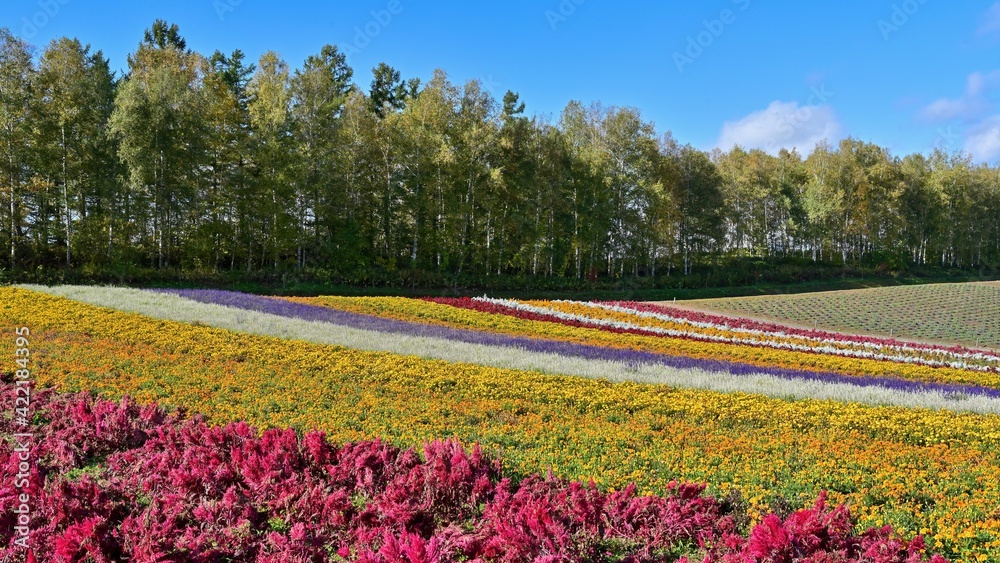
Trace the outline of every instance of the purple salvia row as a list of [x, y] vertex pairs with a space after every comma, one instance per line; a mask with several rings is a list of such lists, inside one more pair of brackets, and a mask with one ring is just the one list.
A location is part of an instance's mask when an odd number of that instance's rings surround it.
[[936, 391], [949, 395], [979, 395], [1000, 399], [1000, 390], [983, 386], [919, 381], [883, 376], [854, 376], [831, 372], [821, 372], [775, 367], [763, 367], [747, 363], [678, 356], [646, 351], [612, 348], [540, 338], [513, 336], [477, 330], [456, 328], [405, 321], [344, 311], [328, 307], [291, 302], [282, 299], [230, 291], [194, 289], [157, 289], [153, 291], [173, 294], [196, 301], [311, 321], [318, 321], [371, 331], [446, 339], [474, 344], [517, 348], [532, 352], [545, 353], [596, 360], [612, 361], [636, 366], [647, 364], [662, 365], [678, 369], [696, 369], [740, 375], [763, 374], [786, 379], [794, 379], [834, 383], [846, 383], [864, 387], [876, 386], [904, 392]]

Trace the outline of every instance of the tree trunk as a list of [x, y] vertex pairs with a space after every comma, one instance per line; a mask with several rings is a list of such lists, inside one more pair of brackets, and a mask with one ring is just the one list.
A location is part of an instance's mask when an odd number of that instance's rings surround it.
[[9, 209], [10, 215], [10, 251], [9, 256], [11, 269], [16, 266], [16, 238], [15, 197], [16, 183], [14, 177], [14, 172], [13, 153], [9, 151], [10, 179], [10, 205]]
[[65, 130], [65, 126], [61, 125], [61, 140], [63, 152], [62, 159], [63, 189], [63, 208], [65, 223], [66, 251], [66, 267], [69, 268], [71, 264], [71, 234], [70, 215], [68, 198], [69, 186], [68, 177], [67, 152]]

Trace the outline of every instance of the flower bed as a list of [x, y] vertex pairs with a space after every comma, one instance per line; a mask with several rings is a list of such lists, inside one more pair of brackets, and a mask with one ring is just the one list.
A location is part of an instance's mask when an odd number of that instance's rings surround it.
[[[35, 394], [32, 456], [37, 461], [25, 488], [38, 501], [28, 523], [32, 556], [45, 561], [110, 561], [114, 560], [207, 562], [228, 559], [247, 561], [325, 561], [336, 559], [374, 563], [439, 563], [463, 561], [651, 561], [687, 555], [705, 561], [757, 561], [761, 556], [792, 561], [836, 556], [838, 561], [869, 561], [876, 553], [884, 563], [925, 562], [922, 538], [901, 542], [887, 527], [856, 534], [847, 508], [827, 509], [823, 495], [813, 508], [796, 512], [785, 519], [769, 514], [744, 537], [739, 532], [740, 512], [708, 495], [700, 485], [670, 483], [664, 496], [639, 496], [634, 485], [608, 493], [593, 486], [535, 474], [517, 483], [504, 477], [499, 463], [476, 447], [466, 451], [455, 441], [428, 441], [420, 454], [375, 441], [332, 446], [322, 433], [273, 429], [261, 433], [243, 422], [213, 428], [201, 416], [188, 417], [150, 405], [141, 407], [126, 398], [116, 402], [94, 399], [88, 394], [65, 394], [41, 389]], [[16, 472], [18, 458], [11, 443], [1, 441], [0, 466]], [[10, 381], [0, 381], [0, 410], [12, 409], [17, 392]], [[5, 482], [0, 485], [0, 506], [13, 507], [22, 491]], [[9, 510], [0, 515], [1, 536], [13, 539], [15, 522]], [[2, 557], [18, 557], [26, 551], [9, 543], [0, 547]], [[6, 435], [17, 431], [8, 419], [0, 419], [0, 428]]]
[[[320, 429], [335, 445], [377, 438], [404, 449], [451, 436], [502, 454], [506, 473], [516, 480], [550, 468], [558, 478], [595, 483], [600, 490], [620, 490], [635, 481], [640, 495], [667, 495], [671, 479], [706, 483], [712, 496], [723, 498], [735, 489], [743, 493], [751, 521], [760, 524], [774, 507], [809, 507], [824, 489], [832, 504], [847, 503], [863, 529], [891, 524], [903, 538], [926, 535], [929, 548], [955, 560], [969, 561], [1000, 550], [1000, 523], [995, 516], [1000, 497], [1000, 417], [805, 399], [794, 400], [568, 377], [310, 343], [289, 331], [298, 320], [134, 290], [91, 288], [66, 290], [81, 299], [102, 295], [103, 303], [146, 310], [145, 316], [12, 288], [0, 288], [0, 323], [32, 326], [32, 354], [39, 358], [38, 384], [68, 390], [92, 389], [107, 397], [133, 396], [142, 403], [157, 401], [209, 414], [214, 425], [243, 421], [260, 428]], [[468, 313], [454, 307], [404, 299], [404, 305], [424, 311]], [[12, 356], [11, 341], [0, 340], [0, 355]], [[280, 339], [235, 331], [269, 330]], [[223, 322], [231, 331], [204, 325]], [[336, 325], [316, 322], [324, 331]]]

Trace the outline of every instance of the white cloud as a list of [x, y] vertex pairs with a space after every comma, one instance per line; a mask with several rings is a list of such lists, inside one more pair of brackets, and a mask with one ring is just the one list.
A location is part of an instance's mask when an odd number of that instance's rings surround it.
[[[954, 99], [941, 98], [924, 107], [919, 113], [919, 117], [930, 122], [943, 123], [938, 129], [936, 145], [950, 150], [956, 148], [960, 137], [962, 150], [979, 163], [1000, 161], [1000, 118], [992, 93], [1000, 84], [1000, 70], [987, 73], [974, 72], [967, 77], [965, 91], [961, 97]], [[996, 18], [997, 31], [1000, 32], [1000, 1], [989, 10]]]
[[980, 117], [988, 111], [991, 105], [986, 95], [987, 91], [1000, 81], [1000, 71], [995, 71], [988, 74], [974, 72], [968, 76], [965, 93], [960, 98], [954, 99], [941, 98], [931, 103], [921, 111], [920, 116], [925, 119], [934, 122], [940, 122], [958, 118], [965, 119], [973, 119]]
[[969, 112], [967, 103], [961, 99], [956, 100], [944, 99], [939, 99], [925, 107], [921, 113], [922, 117], [931, 121], [944, 121], [958, 117]]
[[831, 106], [827, 104], [799, 106], [797, 102], [788, 102], [774, 101], [766, 109], [754, 112], [736, 121], [727, 121], [723, 125], [717, 145], [721, 150], [728, 150], [737, 144], [745, 148], [759, 148], [774, 155], [782, 148], [790, 149], [797, 148], [800, 153], [809, 153], [817, 143], [825, 139], [835, 142], [840, 131], [840, 125]]
[[1000, 34], [1000, 2], [995, 2], [985, 13], [982, 17], [982, 20], [976, 32], [977, 36], [981, 37]]
[[964, 150], [970, 154], [976, 162], [994, 162], [1000, 160], [1000, 114], [984, 120], [965, 134]]

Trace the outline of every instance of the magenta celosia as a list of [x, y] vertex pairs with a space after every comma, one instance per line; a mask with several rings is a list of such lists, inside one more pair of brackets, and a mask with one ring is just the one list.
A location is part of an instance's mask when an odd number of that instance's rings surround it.
[[[663, 496], [639, 496], [634, 486], [608, 494], [595, 486], [535, 475], [517, 483], [503, 477], [499, 463], [476, 447], [467, 450], [455, 441], [429, 441], [420, 452], [400, 449], [379, 440], [334, 447], [318, 431], [300, 435], [290, 429], [260, 432], [243, 422], [214, 428], [203, 417], [169, 414], [154, 406], [141, 407], [128, 399], [115, 402], [39, 389], [32, 398], [38, 418], [33, 425], [32, 466], [26, 489], [15, 489], [10, 479], [0, 483], [0, 537], [13, 538], [15, 495], [27, 491], [33, 499], [30, 542], [41, 561], [326, 561], [337, 558], [372, 563], [441, 563], [455, 561], [548, 562], [595, 561], [658, 561], [684, 553], [712, 562], [781, 561], [876, 561], [880, 563], [915, 563], [923, 561], [921, 539], [905, 544], [883, 528], [855, 535], [847, 508], [826, 509], [824, 496], [813, 507], [781, 520], [771, 514], [743, 538], [719, 501], [705, 494], [703, 485], [672, 483]], [[0, 465], [9, 475], [18, 470], [13, 444], [0, 440]], [[12, 384], [1, 382], [0, 409], [10, 409], [16, 396]], [[0, 553], [20, 562], [25, 555], [8, 542]], [[0, 431], [13, 434], [13, 421], [0, 417]]]

